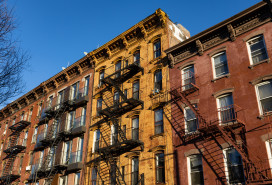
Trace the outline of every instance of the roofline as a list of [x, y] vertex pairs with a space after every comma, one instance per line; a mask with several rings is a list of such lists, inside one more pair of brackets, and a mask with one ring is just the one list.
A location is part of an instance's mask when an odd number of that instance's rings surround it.
[[210, 33], [219, 29], [226, 26], [232, 22], [239, 19], [247, 14], [248, 14], [266, 5], [267, 5], [267, 3], [263, 1], [262, 1], [237, 14], [215, 25], [195, 35], [180, 43], [172, 47], [165, 50], [165, 51], [167, 54], [170, 53], [175, 50], [192, 42], [197, 40], [202, 37], [209, 34]]

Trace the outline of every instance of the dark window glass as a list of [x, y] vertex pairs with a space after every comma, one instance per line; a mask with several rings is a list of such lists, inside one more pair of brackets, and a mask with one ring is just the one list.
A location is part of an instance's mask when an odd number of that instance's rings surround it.
[[136, 65], [140, 66], [140, 51], [136, 51], [133, 55], [133, 60]]
[[115, 78], [118, 78], [121, 74], [121, 61], [120, 61], [116, 63], [115, 65], [115, 69], [116, 75], [115, 73]]
[[164, 132], [163, 125], [163, 111], [162, 109], [159, 109], [155, 110], [155, 134], [159, 134]]
[[233, 148], [232, 149], [228, 149], [226, 152], [227, 158], [227, 163], [229, 178], [229, 182], [232, 183], [243, 183], [245, 180], [244, 172], [243, 167], [242, 159], [240, 154]]
[[114, 104], [118, 104], [120, 100], [120, 97], [119, 92], [116, 91], [114, 94], [113, 98]]
[[154, 75], [154, 86], [155, 94], [157, 90], [158, 91], [162, 90], [162, 70], [160, 69], [156, 71]]
[[201, 155], [194, 155], [190, 157], [190, 164], [191, 170], [190, 168], [191, 180], [191, 184], [194, 185], [204, 185], [203, 169], [202, 164], [202, 160]]
[[156, 183], [164, 183], [165, 181], [165, 165], [164, 154], [163, 152], [161, 153], [156, 154], [155, 158], [156, 160]]
[[156, 58], [160, 56], [161, 56], [161, 43], [160, 39], [159, 39], [155, 41], [154, 44], [154, 58]]
[[134, 140], [138, 140], [139, 138], [139, 117], [136, 117], [132, 119], [132, 139]]
[[104, 84], [102, 80], [104, 79], [104, 70], [101, 70], [99, 74], [99, 87], [100, 87]]
[[138, 157], [136, 157], [132, 159], [132, 170], [131, 179], [132, 185], [136, 185], [138, 183], [139, 177], [139, 161]]
[[135, 81], [133, 84], [133, 98], [135, 99], [139, 99], [139, 81]]

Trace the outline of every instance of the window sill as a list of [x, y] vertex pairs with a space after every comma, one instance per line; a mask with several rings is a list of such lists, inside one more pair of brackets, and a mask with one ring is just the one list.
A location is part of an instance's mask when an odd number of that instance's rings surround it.
[[162, 59], [162, 55], [158, 57], [154, 59], [152, 59], [149, 63], [151, 64], [156, 62]]
[[150, 138], [151, 140], [157, 137], [164, 136], [164, 132], [150, 136]]
[[216, 82], [216, 81], [221, 79], [224, 78], [229, 78], [230, 76], [229, 72], [228, 74], [220, 76], [220, 77], [215, 78], [210, 81], [215, 82]]
[[257, 116], [258, 119], [263, 120], [265, 117], [272, 116], [272, 111], [271, 111], [269, 112], [268, 112], [262, 115]]
[[270, 58], [267, 59], [262, 61], [261, 61], [255, 64], [253, 64], [247, 67], [250, 69], [252, 69], [256, 66], [260, 64], [266, 63], [270, 63]]

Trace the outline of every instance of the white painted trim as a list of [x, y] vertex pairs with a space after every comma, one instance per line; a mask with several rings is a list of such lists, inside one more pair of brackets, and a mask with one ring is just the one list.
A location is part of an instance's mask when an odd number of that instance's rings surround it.
[[271, 141], [272, 143], [272, 140], [267, 140], [265, 143], [267, 151], [268, 158], [271, 172], [272, 174], [272, 155], [271, 151], [272, 149], [270, 147], [269, 142]]
[[262, 39], [264, 46], [267, 56], [268, 56], [267, 48], [265, 42], [263, 34], [261, 34], [256, 36], [255, 36], [248, 40], [247, 39], [247, 43], [246, 41], [248, 55], [249, 57], [250, 65], [254, 65], [252, 59], [251, 51], [250, 47], [249, 42], [260, 37], [262, 37]]
[[[211, 57], [212, 63], [213, 78], [213, 79], [220, 78], [222, 76], [229, 74], [228, 59], [227, 58], [226, 51], [222, 51], [220, 52], [215, 54]], [[221, 76], [216, 76], [215, 66], [214, 62], [214, 58], [220, 55], [223, 55], [221, 54], [225, 54], [227, 62], [228, 73], [227, 74], [219, 75]]]
[[262, 114], [263, 116], [264, 112], [262, 108], [260, 100], [259, 91], [258, 87], [266, 84], [271, 83], [272, 83], [271, 81], [270, 83], [269, 79], [268, 81], [263, 82], [256, 85], [255, 86], [256, 95], [258, 104], [259, 112], [261, 116]]

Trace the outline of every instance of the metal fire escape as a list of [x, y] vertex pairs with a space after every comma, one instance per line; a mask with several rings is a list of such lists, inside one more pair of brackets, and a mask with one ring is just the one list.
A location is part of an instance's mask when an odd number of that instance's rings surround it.
[[30, 125], [30, 122], [22, 120], [9, 127], [9, 131], [7, 132], [11, 135], [9, 135], [9, 141], [5, 150], [3, 151], [6, 155], [4, 159], [3, 158], [4, 164], [4, 165], [0, 179], [0, 184], [7, 185], [19, 179], [21, 175], [20, 172], [19, 166], [14, 165], [17, 155], [17, 154], [25, 152], [26, 146], [26, 139], [21, 137], [20, 138], [21, 131], [25, 129], [26, 127]]
[[[245, 142], [245, 125], [243, 121], [238, 118], [243, 109], [236, 105], [231, 105], [219, 109], [217, 114], [221, 117], [214, 119], [208, 118], [209, 121], [201, 114], [199, 109], [194, 104], [190, 102], [190, 97], [195, 95], [199, 88], [196, 84], [196, 78], [195, 74], [190, 72], [190, 74], [185, 75], [189, 79], [185, 79], [188, 83], [177, 88], [171, 89], [164, 94], [165, 97], [170, 97], [170, 100], [165, 101], [163, 108], [164, 114], [169, 121], [172, 127], [180, 141], [179, 145], [193, 144], [199, 151], [206, 162], [217, 177], [217, 181], [221, 184], [227, 184], [227, 179], [225, 173], [225, 167], [223, 162], [222, 164], [222, 155], [219, 155], [223, 150], [218, 140], [222, 139], [235, 149], [241, 155], [244, 165], [245, 176], [247, 184], [266, 184], [270, 179], [264, 173], [266, 170], [261, 169], [257, 164], [258, 159], [252, 159], [256, 156], [249, 157], [246, 143]], [[188, 106], [193, 112], [197, 121], [197, 127], [196, 131], [189, 133], [185, 128], [185, 119], [183, 105]], [[152, 104], [158, 103], [158, 99], [155, 97]], [[167, 105], [170, 105], [170, 109]]]
[[[140, 100], [139, 96], [139, 92], [128, 98], [121, 89], [122, 84], [140, 72], [143, 72], [143, 68], [136, 63], [131, 63], [109, 75], [105, 76], [102, 80], [103, 85], [99, 88], [99, 92], [95, 96], [99, 96], [102, 98], [105, 108], [97, 111], [98, 115], [93, 121], [91, 128], [99, 128], [100, 132], [100, 139], [95, 144], [95, 153], [93, 158], [87, 163], [97, 169], [98, 179], [99, 184], [123, 185], [127, 183], [121, 170], [120, 169], [120, 156], [125, 153], [130, 152], [138, 147], [142, 150], [143, 148], [143, 142], [138, 139], [140, 138], [134, 137], [128, 138], [125, 131], [121, 129], [121, 116], [131, 111], [140, 106], [143, 108], [143, 101]], [[137, 184], [143, 184], [144, 178], [144, 174], [142, 174], [137, 177]], [[118, 94], [118, 98], [116, 98], [116, 94]]]
[[74, 137], [75, 134], [71, 133], [71, 130], [66, 130], [66, 125], [65, 112], [72, 111], [79, 107], [86, 105], [88, 101], [87, 95], [84, 87], [83, 89], [79, 90], [72, 100], [71, 95], [70, 87], [67, 87], [64, 91], [64, 96], [59, 96], [47, 102], [44, 107], [39, 121], [39, 126], [49, 122], [49, 120], [53, 120], [53, 123], [45, 130], [38, 135], [37, 141], [34, 150], [39, 151], [49, 148], [47, 154], [42, 158], [37, 160], [35, 165], [32, 166], [32, 173], [29, 178], [29, 182], [36, 182], [40, 179], [46, 179], [45, 183], [49, 185], [53, 180], [54, 176], [59, 173], [61, 173], [67, 169], [67, 162], [62, 162], [61, 159], [56, 160], [56, 153], [60, 143], [65, 140]]

